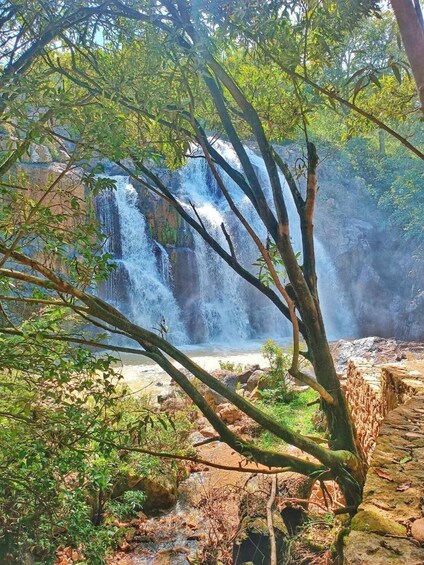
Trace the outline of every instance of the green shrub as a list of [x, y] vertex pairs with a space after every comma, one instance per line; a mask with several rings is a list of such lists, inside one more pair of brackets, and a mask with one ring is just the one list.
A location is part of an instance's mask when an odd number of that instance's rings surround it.
[[137, 516], [140, 511], [142, 511], [146, 496], [144, 492], [140, 491], [125, 491], [122, 496], [114, 500], [109, 501], [107, 508], [108, 512], [121, 519], [131, 518]]
[[226, 371], [232, 372], [237, 374], [242, 373], [245, 368], [242, 364], [229, 361], [225, 361], [219, 360], [219, 365], [221, 370]]
[[270, 367], [267, 379], [267, 387], [262, 393], [263, 398], [268, 401], [279, 402], [291, 402], [296, 395], [288, 371], [291, 365], [291, 356], [282, 349], [275, 341], [269, 339], [262, 345], [262, 353], [264, 358], [268, 360]]
[[[307, 435], [318, 435], [315, 427], [313, 423], [313, 417], [317, 407], [311, 404], [318, 396], [316, 392], [310, 388], [295, 395], [293, 399], [289, 403], [277, 402], [270, 402], [268, 398], [264, 397], [258, 401], [259, 407], [277, 421], [290, 427], [297, 432]], [[263, 432], [261, 435], [261, 442], [263, 448], [271, 449], [284, 450], [286, 444], [269, 432]]]
[[163, 461], [151, 455], [129, 451], [139, 448], [161, 451], [187, 452], [190, 424], [182, 413], [173, 419], [160, 413], [156, 414], [143, 398], [134, 396], [120, 381], [120, 377], [113, 369], [114, 358], [108, 356], [98, 357], [88, 351], [66, 345], [15, 339], [13, 352], [0, 339], [0, 360], [4, 368], [0, 376], [0, 465], [2, 477], [0, 484], [0, 563], [23, 563], [29, 554], [35, 562], [47, 565], [54, 562], [56, 550], [59, 546], [75, 548], [89, 565], [102, 565], [109, 549], [116, 543], [119, 532], [113, 521], [113, 512], [119, 517], [133, 514], [141, 509], [144, 498], [143, 492], [125, 492], [115, 501], [111, 500], [116, 483], [126, 476], [165, 477], [176, 485], [182, 466], [174, 461]]

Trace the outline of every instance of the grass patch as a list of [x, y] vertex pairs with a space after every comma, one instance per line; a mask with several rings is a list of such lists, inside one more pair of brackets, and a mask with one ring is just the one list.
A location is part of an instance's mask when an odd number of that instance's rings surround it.
[[[288, 403], [284, 403], [280, 402], [270, 403], [266, 397], [266, 391], [263, 399], [257, 401], [257, 406], [262, 410], [274, 418], [279, 423], [289, 426], [294, 430], [300, 433], [318, 435], [312, 420], [312, 418], [317, 409], [317, 405], [307, 406], [312, 402], [318, 398], [317, 393], [311, 389], [306, 390], [295, 394], [294, 398]], [[260, 441], [261, 447], [269, 449], [280, 450], [286, 445], [281, 439], [276, 437], [268, 431], [264, 431], [260, 436]]]

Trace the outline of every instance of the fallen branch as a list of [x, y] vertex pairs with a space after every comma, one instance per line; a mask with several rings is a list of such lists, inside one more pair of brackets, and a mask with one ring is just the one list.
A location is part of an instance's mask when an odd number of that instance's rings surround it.
[[269, 499], [267, 503], [267, 522], [269, 534], [271, 554], [270, 557], [270, 565], [277, 565], [277, 559], [276, 540], [274, 526], [273, 521], [272, 510], [274, 503], [276, 495], [276, 490], [277, 480], [275, 476], [273, 476], [271, 484], [271, 491]]
[[221, 441], [221, 438], [218, 436], [214, 436], [212, 437], [206, 438], [201, 441], [197, 442], [194, 444], [193, 445], [194, 448], [209, 444], [217, 441]]
[[292, 366], [288, 371], [291, 376], [296, 379], [307, 385], [314, 390], [319, 393], [322, 398], [329, 404], [334, 404], [334, 399], [325, 388], [321, 385], [312, 377], [298, 370], [294, 370]]
[[162, 458], [188, 461], [206, 466], [223, 470], [247, 473], [273, 475], [290, 471], [290, 468], [257, 468], [238, 466], [229, 466], [216, 463], [193, 456], [174, 454], [166, 452], [157, 452], [147, 449], [116, 444], [114, 442], [106, 441], [101, 442], [122, 451], [140, 453], [160, 457]]

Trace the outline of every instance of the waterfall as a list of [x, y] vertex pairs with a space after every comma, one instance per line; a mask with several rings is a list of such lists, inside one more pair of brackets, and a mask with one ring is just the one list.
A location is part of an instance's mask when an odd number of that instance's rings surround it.
[[[199, 305], [206, 330], [205, 341], [209, 340], [227, 343], [236, 343], [247, 339], [272, 337], [277, 338], [290, 336], [290, 327], [274, 305], [257, 290], [244, 280], [218, 255], [212, 250], [199, 234], [195, 233], [194, 238], [195, 257], [199, 278], [201, 301]], [[233, 243], [236, 257], [248, 270], [252, 270], [259, 253], [251, 238], [230, 209], [227, 202], [209, 173], [208, 166], [204, 159], [192, 159], [180, 172], [180, 185], [179, 198], [182, 203], [190, 201], [194, 206], [207, 231], [224, 249], [230, 250], [221, 226], [223, 224]], [[221, 171], [227, 187], [233, 199], [260, 236], [267, 237], [264, 228], [247, 198], [230, 178]], [[237, 166], [237, 160], [229, 145], [223, 143], [218, 145], [221, 153], [226, 152], [225, 157], [232, 166]], [[187, 211], [191, 209], [186, 205]]]
[[[106, 297], [121, 306], [132, 321], [150, 330], [157, 330], [163, 318], [169, 330], [168, 338], [177, 343], [183, 343], [187, 341], [180, 310], [170, 287], [171, 277], [169, 259], [165, 249], [149, 237], [145, 218], [138, 208], [138, 194], [126, 176], [115, 176], [116, 190], [107, 192], [106, 197], [115, 213], [99, 215], [103, 229], [109, 237], [109, 251], [119, 250], [114, 259], [117, 266], [116, 272], [111, 275], [112, 282], [106, 290]], [[125, 293], [110, 295], [118, 286], [125, 284]], [[97, 203], [97, 208], [103, 209], [102, 201]]]
[[[282, 338], [291, 336], [290, 324], [270, 301], [245, 281], [215, 253], [194, 230], [190, 249], [179, 249], [186, 257], [183, 269], [178, 269], [178, 281], [173, 280], [176, 268], [168, 254], [176, 249], [170, 244], [166, 248], [150, 236], [149, 225], [142, 212], [143, 207], [136, 190], [125, 176], [116, 176], [116, 191], [104, 192], [97, 202], [98, 216], [104, 231], [109, 237], [109, 250], [114, 256], [118, 268], [103, 288], [106, 298], [121, 307], [131, 319], [149, 329], [156, 328], [164, 315], [170, 330], [168, 338], [177, 343], [216, 343], [236, 345], [249, 339]], [[233, 244], [235, 253], [240, 263], [248, 270], [257, 273], [258, 268], [254, 266], [260, 253], [249, 235], [230, 209], [204, 159], [196, 158], [190, 160], [177, 174], [174, 180], [175, 194], [188, 213], [194, 214], [193, 207], [210, 235], [225, 249], [230, 249], [222, 227], [222, 223]], [[353, 336], [357, 333], [356, 323], [344, 292], [338, 280], [336, 270], [323, 242], [316, 241], [317, 270], [321, 304], [329, 339]], [[224, 172], [220, 172], [232, 198], [253, 229], [265, 241], [267, 233], [254, 208], [241, 190]], [[301, 251], [301, 240], [299, 220], [292, 197], [284, 179], [280, 178], [290, 219], [291, 238], [295, 251]], [[266, 169], [262, 159], [247, 147], [248, 154], [268, 201], [272, 204], [272, 194]], [[231, 145], [225, 142], [217, 141], [215, 147], [233, 168], [240, 170], [240, 165]]]
[[[338, 277], [336, 268], [332, 259], [325, 249], [325, 245], [315, 236], [314, 241], [315, 245], [316, 267], [318, 283], [318, 292], [327, 335], [328, 338], [333, 340], [343, 337], [352, 337], [357, 335], [358, 327], [349, 302], [348, 293], [343, 289]], [[283, 187], [283, 192], [290, 222], [290, 230], [292, 242], [296, 252], [301, 252], [302, 248], [300, 221], [293, 198], [284, 177], [280, 173], [280, 180]], [[262, 185], [270, 203], [272, 199], [271, 189], [266, 170], [263, 160], [252, 151], [248, 150], [249, 158], [255, 166]], [[299, 262], [303, 261], [300, 256]]]

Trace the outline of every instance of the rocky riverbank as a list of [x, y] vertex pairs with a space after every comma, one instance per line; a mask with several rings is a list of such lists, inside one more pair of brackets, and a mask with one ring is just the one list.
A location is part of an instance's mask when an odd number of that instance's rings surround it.
[[[245, 473], [193, 464], [188, 466], [190, 476], [180, 484], [178, 502], [174, 507], [158, 516], [149, 517], [142, 515], [128, 541], [125, 552], [115, 555], [112, 563], [122, 565], [190, 565], [202, 554], [203, 564], [208, 562], [210, 552], [225, 563], [243, 563], [247, 555], [255, 555], [253, 563], [268, 563], [268, 532], [264, 515], [258, 515], [258, 505], [264, 510], [271, 488], [271, 477], [261, 477], [255, 473]], [[424, 358], [424, 343], [404, 343], [373, 337], [352, 341], [342, 340], [332, 345], [338, 369], [344, 374], [349, 359], [353, 357], [377, 363]], [[290, 538], [298, 520], [302, 520], [303, 504], [287, 502], [287, 499], [307, 499], [311, 494], [310, 485], [290, 474], [278, 476], [277, 503], [280, 519], [276, 519], [282, 544]], [[226, 445], [216, 441], [214, 431], [201, 416], [194, 424], [195, 429], [191, 437], [198, 457], [223, 466], [236, 467], [242, 464], [241, 458]], [[254, 398], [266, 380], [267, 368], [255, 365], [236, 375], [227, 370], [216, 370], [215, 374], [231, 386]], [[296, 537], [291, 542], [300, 555], [309, 555], [307, 563], [326, 564], [332, 563], [329, 547], [333, 540], [330, 524], [313, 532], [321, 540], [314, 549], [309, 548]], [[211, 395], [209, 401], [215, 405], [217, 413], [239, 433], [251, 436], [258, 432], [248, 419], [217, 395]], [[327, 511], [323, 494], [316, 486], [312, 492], [310, 510], [318, 513], [318, 520], [323, 521]], [[164, 410], [178, 409], [184, 401], [175, 395], [171, 386], [171, 395], [161, 402]], [[334, 490], [334, 508], [341, 504], [340, 495]], [[250, 510], [246, 513], [247, 500]], [[288, 448], [292, 452], [296, 452], [295, 448]], [[255, 546], [259, 553], [255, 554]]]

